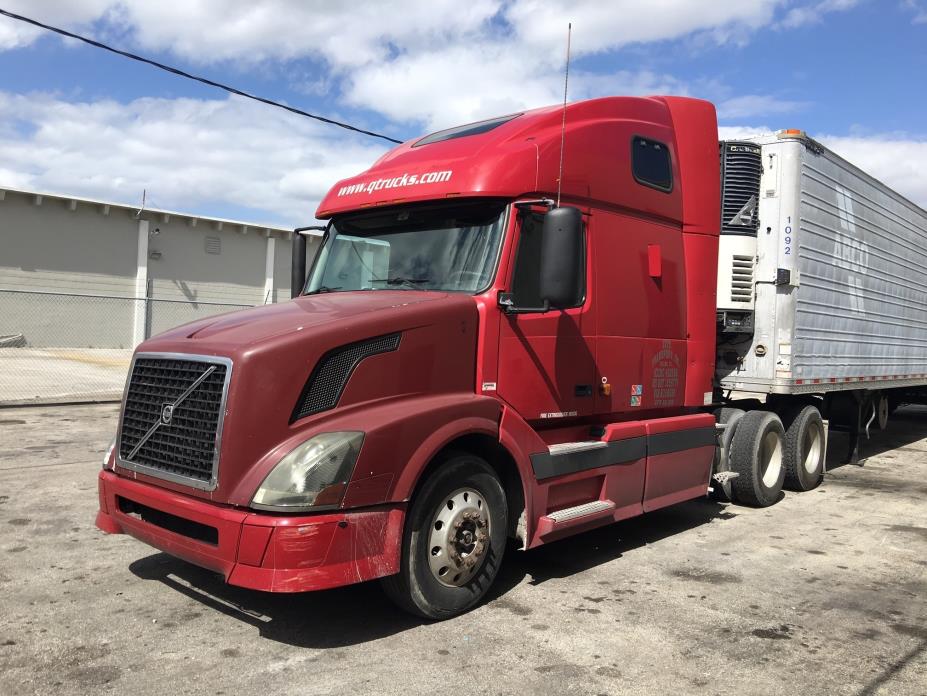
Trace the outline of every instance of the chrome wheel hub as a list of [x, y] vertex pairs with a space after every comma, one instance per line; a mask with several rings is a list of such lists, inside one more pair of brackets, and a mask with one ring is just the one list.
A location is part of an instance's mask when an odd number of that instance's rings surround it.
[[770, 489], [777, 481], [782, 467], [782, 441], [777, 432], [768, 432], [763, 438], [759, 452], [761, 477], [763, 485]]
[[432, 520], [429, 537], [429, 566], [436, 580], [449, 587], [461, 587], [473, 578], [481, 567], [489, 546], [490, 514], [483, 496], [475, 489], [465, 488], [456, 491], [443, 499]]
[[822, 456], [823, 444], [824, 437], [822, 427], [815, 422], [806, 431], [804, 438], [804, 460], [803, 464], [807, 473], [813, 474], [817, 471], [819, 462]]

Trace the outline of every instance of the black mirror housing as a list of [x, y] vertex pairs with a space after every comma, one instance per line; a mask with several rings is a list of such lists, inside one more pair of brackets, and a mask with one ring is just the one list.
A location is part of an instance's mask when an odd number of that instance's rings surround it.
[[300, 295], [306, 282], [306, 238], [298, 231], [294, 231], [292, 240], [291, 259], [291, 299]]
[[573, 306], [577, 301], [577, 291], [582, 271], [583, 251], [584, 247], [582, 213], [577, 207], [559, 207], [549, 211], [543, 221], [540, 264], [540, 296], [553, 307], [563, 308]]

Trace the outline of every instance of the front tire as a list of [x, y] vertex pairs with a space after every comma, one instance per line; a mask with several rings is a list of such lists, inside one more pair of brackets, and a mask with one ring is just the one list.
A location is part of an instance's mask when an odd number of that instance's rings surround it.
[[476, 605], [485, 595], [498, 573], [506, 545], [507, 508], [504, 490], [498, 476], [484, 460], [468, 453], [456, 452], [448, 455], [420, 486], [414, 497], [406, 519], [399, 574], [382, 579], [384, 590], [395, 603], [408, 612], [429, 619], [447, 619], [464, 612]]

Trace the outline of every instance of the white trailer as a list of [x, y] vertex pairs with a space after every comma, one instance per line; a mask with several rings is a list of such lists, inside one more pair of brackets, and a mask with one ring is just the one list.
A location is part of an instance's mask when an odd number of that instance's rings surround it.
[[795, 412], [799, 406], [812, 405], [830, 419], [831, 426], [851, 432], [851, 459], [855, 454], [859, 428], [884, 427], [891, 409], [902, 402], [923, 399], [922, 389], [927, 385], [927, 212], [798, 130], [720, 144], [722, 188], [722, 225], [718, 277], [718, 341], [716, 379], [723, 400], [759, 399], [779, 413]]

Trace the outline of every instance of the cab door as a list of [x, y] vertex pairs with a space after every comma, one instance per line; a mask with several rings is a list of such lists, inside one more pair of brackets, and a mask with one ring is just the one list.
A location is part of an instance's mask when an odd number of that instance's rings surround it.
[[585, 252], [574, 306], [563, 309], [551, 309], [545, 312], [523, 310], [540, 307], [542, 303], [539, 293], [540, 249], [543, 215], [537, 212], [521, 211], [516, 225], [517, 235], [514, 258], [507, 287], [516, 312], [502, 314], [500, 331], [499, 362], [497, 390], [499, 395], [527, 421], [552, 421], [592, 415], [594, 411], [596, 386], [595, 339], [596, 327], [589, 295], [592, 253], [588, 229], [584, 230]]

